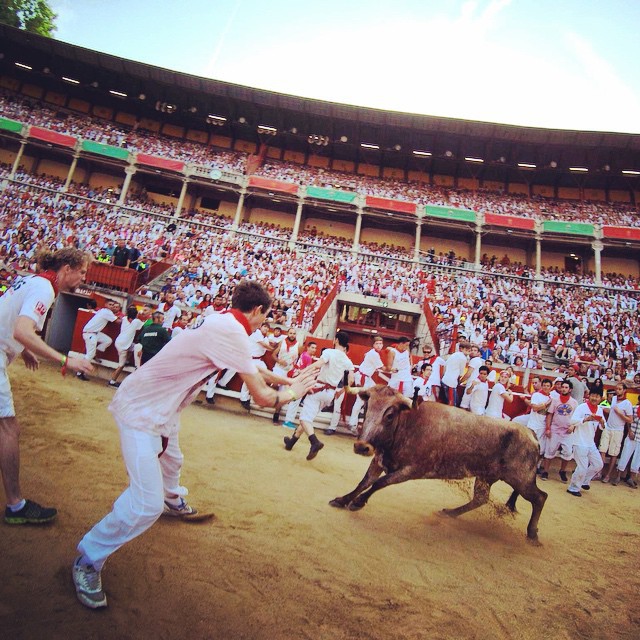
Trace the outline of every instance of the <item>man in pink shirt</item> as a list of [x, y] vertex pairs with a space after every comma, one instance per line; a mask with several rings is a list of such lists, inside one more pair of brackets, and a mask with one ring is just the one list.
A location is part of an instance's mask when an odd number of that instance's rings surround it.
[[[193, 401], [208, 378], [219, 369], [232, 368], [239, 373], [257, 403], [263, 406], [277, 407], [303, 396], [313, 385], [314, 376], [303, 373], [294, 380], [277, 376], [268, 371], [259, 371], [251, 357], [249, 335], [263, 323], [272, 301], [265, 289], [255, 282], [243, 281], [234, 288], [231, 312], [208, 316], [192, 329], [183, 331], [155, 356], [127, 378], [118, 389], [109, 408], [119, 428], [123, 455], [129, 478], [129, 486], [114, 504], [113, 510], [87, 533], [78, 545], [79, 554], [73, 565], [72, 574], [78, 598], [82, 604], [90, 608], [101, 608], [108, 604], [102, 586], [100, 572], [107, 558], [124, 544], [142, 534], [163, 514], [179, 518], [189, 518], [197, 513], [183, 500], [188, 491], [179, 483], [183, 458], [178, 442], [180, 412]], [[267, 382], [288, 385], [284, 391], [278, 392], [268, 386]]]

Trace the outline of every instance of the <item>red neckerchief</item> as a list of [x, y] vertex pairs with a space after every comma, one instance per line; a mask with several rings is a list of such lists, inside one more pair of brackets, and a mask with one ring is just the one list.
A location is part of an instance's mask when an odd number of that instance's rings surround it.
[[599, 405], [592, 405], [588, 400], [586, 404], [593, 415], [596, 415], [597, 409]]
[[58, 278], [57, 273], [51, 270], [47, 270], [49, 271], [44, 271], [37, 274], [38, 277], [41, 277], [49, 281], [52, 286], [54, 290], [54, 294], [57, 296], [58, 292], [57, 281]]
[[567, 404], [571, 396], [570, 392], [569, 394], [564, 395], [560, 394], [560, 400], [563, 404]]
[[221, 312], [224, 314], [230, 313], [243, 327], [248, 335], [251, 335], [252, 331], [248, 321], [246, 317], [243, 313], [236, 309], [231, 309]]
[[[297, 340], [294, 339], [293, 343], [292, 341], [291, 343], [287, 337], [283, 342], [284, 342], [287, 352], [295, 345], [297, 346]], [[289, 345], [290, 343], [290, 347]]]

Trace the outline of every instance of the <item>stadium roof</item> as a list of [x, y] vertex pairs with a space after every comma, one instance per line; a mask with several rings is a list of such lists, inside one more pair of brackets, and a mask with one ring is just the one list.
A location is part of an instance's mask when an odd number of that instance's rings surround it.
[[[0, 25], [0, 73], [42, 85], [48, 88], [131, 113], [201, 130], [209, 129], [237, 140], [260, 142], [283, 149], [327, 155], [331, 158], [442, 175], [479, 178], [500, 183], [523, 182], [556, 186], [608, 189], [639, 189], [640, 177], [622, 171], [640, 171], [640, 135], [546, 129], [453, 119], [379, 110], [281, 94], [181, 73], [109, 55]], [[461, 100], [474, 99], [464, 95], [464, 84], [461, 80]]]

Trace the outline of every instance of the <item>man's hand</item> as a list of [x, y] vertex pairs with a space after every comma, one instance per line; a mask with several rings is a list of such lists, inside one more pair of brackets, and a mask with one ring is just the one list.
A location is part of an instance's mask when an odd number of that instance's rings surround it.
[[94, 372], [94, 368], [89, 361], [83, 358], [72, 357], [68, 357], [66, 364], [67, 368], [73, 371], [81, 372], [87, 374]]
[[23, 349], [23, 350], [21, 355], [27, 369], [34, 371], [38, 369], [39, 365], [39, 361], [37, 357], [31, 352], [27, 348]]

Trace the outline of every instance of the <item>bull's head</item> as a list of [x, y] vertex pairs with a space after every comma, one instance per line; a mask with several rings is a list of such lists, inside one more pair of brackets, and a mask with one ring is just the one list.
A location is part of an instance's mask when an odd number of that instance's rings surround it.
[[397, 425], [401, 413], [411, 409], [411, 402], [406, 398], [383, 384], [369, 389], [360, 391], [359, 395], [365, 402], [365, 417], [360, 437], [354, 444], [354, 453], [365, 456], [372, 456], [376, 450], [383, 450], [389, 447], [393, 442]]

